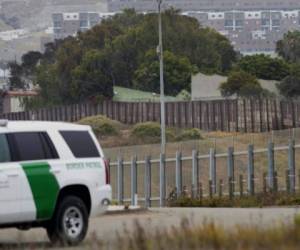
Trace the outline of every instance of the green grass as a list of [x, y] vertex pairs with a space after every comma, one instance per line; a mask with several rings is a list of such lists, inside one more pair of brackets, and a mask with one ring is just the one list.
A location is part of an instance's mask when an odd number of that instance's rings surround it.
[[[147, 101], [154, 101], [159, 102], [160, 95], [159, 94], [153, 95], [152, 93], [148, 92], [141, 91], [127, 88], [114, 86], [114, 89], [115, 95], [113, 100], [116, 101], [132, 102]], [[180, 98], [168, 96], [166, 96], [166, 101], [181, 101], [182, 99]]]

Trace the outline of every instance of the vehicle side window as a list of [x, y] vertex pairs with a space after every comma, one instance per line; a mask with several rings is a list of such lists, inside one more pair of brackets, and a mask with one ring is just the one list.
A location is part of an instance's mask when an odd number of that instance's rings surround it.
[[54, 147], [47, 133], [43, 132], [19, 132], [17, 133], [8, 134], [9, 141], [11, 142], [12, 152], [14, 161], [29, 161], [33, 160], [54, 159], [58, 158], [57, 152]]
[[0, 134], [0, 163], [9, 162], [11, 161], [11, 157], [9, 147], [9, 145], [5, 134]]
[[61, 134], [64, 139], [71, 150], [73, 154], [76, 158], [87, 158], [100, 157], [100, 154], [89, 132], [87, 131], [60, 131]]

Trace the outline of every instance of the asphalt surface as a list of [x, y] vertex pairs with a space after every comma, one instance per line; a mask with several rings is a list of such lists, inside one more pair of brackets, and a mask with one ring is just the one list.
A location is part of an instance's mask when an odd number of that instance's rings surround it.
[[[147, 211], [125, 214], [116, 214], [106, 215], [91, 219], [88, 236], [84, 244], [89, 244], [96, 239], [113, 242], [117, 239], [117, 233], [121, 235], [127, 232], [132, 232], [136, 227], [136, 220], [148, 231], [153, 231], [157, 230], [168, 229], [174, 226], [179, 228], [183, 219], [188, 219], [192, 225], [201, 225], [202, 222], [213, 221], [217, 224], [226, 228], [230, 228], [239, 225], [254, 225], [260, 227], [269, 227], [273, 226], [277, 223], [292, 223], [295, 215], [300, 213], [300, 208], [251, 208], [251, 209], [227, 208], [154, 208]], [[15, 229], [5, 229], [0, 231], [0, 248], [15, 248], [21, 243], [21, 248], [31, 248], [38, 249], [50, 246], [44, 229], [35, 229], [27, 231], [19, 231]], [[80, 247], [72, 249], [82, 249], [82, 245]]]

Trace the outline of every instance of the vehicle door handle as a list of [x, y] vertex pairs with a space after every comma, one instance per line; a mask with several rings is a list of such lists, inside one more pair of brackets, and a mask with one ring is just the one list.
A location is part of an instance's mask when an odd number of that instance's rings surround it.
[[53, 174], [60, 174], [61, 172], [61, 170], [59, 169], [52, 169], [49, 171]]
[[13, 174], [7, 174], [7, 177], [12, 178], [20, 177], [19, 176], [19, 174], [15, 173], [11, 173]]

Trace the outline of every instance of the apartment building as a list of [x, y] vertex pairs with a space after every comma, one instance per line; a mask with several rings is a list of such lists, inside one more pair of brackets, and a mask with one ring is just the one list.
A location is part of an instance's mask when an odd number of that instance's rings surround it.
[[53, 26], [54, 37], [57, 39], [61, 39], [66, 37], [68, 36], [72, 36], [76, 35], [78, 31], [82, 31], [83, 32], [100, 23], [104, 16], [99, 13], [95, 12], [76, 12], [72, 13], [56, 13], [52, 14]]
[[[200, 10], [211, 11], [224, 11], [236, 9], [241, 10], [258, 10], [271, 9], [275, 10], [294, 9], [300, 9], [300, 0], [164, 0], [163, 3], [164, 9], [172, 6], [183, 11]], [[125, 8], [134, 8], [138, 11], [151, 11], [156, 10], [157, 2], [156, 0], [102, 0], [106, 2], [108, 11], [112, 12], [119, 11]]]
[[[202, 26], [213, 28], [229, 38], [236, 50], [244, 54], [263, 53], [274, 53], [277, 41], [281, 39], [286, 32], [293, 30], [300, 30], [300, 0], [224, 0], [163, 0], [163, 8], [173, 7], [181, 10], [184, 15], [192, 16], [198, 19]], [[157, 0], [107, 0], [108, 11], [119, 11], [125, 8], [134, 8], [138, 11], [155, 11], [157, 8]]]
[[[182, 10], [182, 14], [194, 17], [199, 21], [202, 26], [214, 28], [229, 39], [236, 50], [244, 54], [264, 53], [271, 54], [275, 53], [276, 44], [278, 40], [282, 39], [283, 35], [289, 31], [296, 30], [300, 30], [300, 0], [291, 0], [287, 1], [283, 0], [241, 0], [237, 1], [231, 0], [164, 0], [163, 3], [164, 8], [174, 7]], [[54, 35], [56, 39], [63, 38], [67, 36], [74, 35], [79, 31], [84, 31], [92, 27], [106, 17], [125, 8], [135, 8], [137, 11], [148, 12], [156, 11], [157, 5], [156, 0], [102, 0], [103, 3], [107, 4], [107, 10], [110, 12], [102, 13], [91, 12], [63, 13], [57, 13], [52, 15]]]
[[224, 35], [227, 36], [232, 43], [235, 49], [245, 54], [260, 53], [274, 53], [277, 41], [283, 38], [284, 34], [293, 30], [300, 30], [300, 9], [298, 10], [286, 10], [278, 11], [280, 10], [242, 11], [210, 12], [194, 11], [183, 12], [184, 15], [192, 16], [199, 20], [202, 25], [214, 28]]

